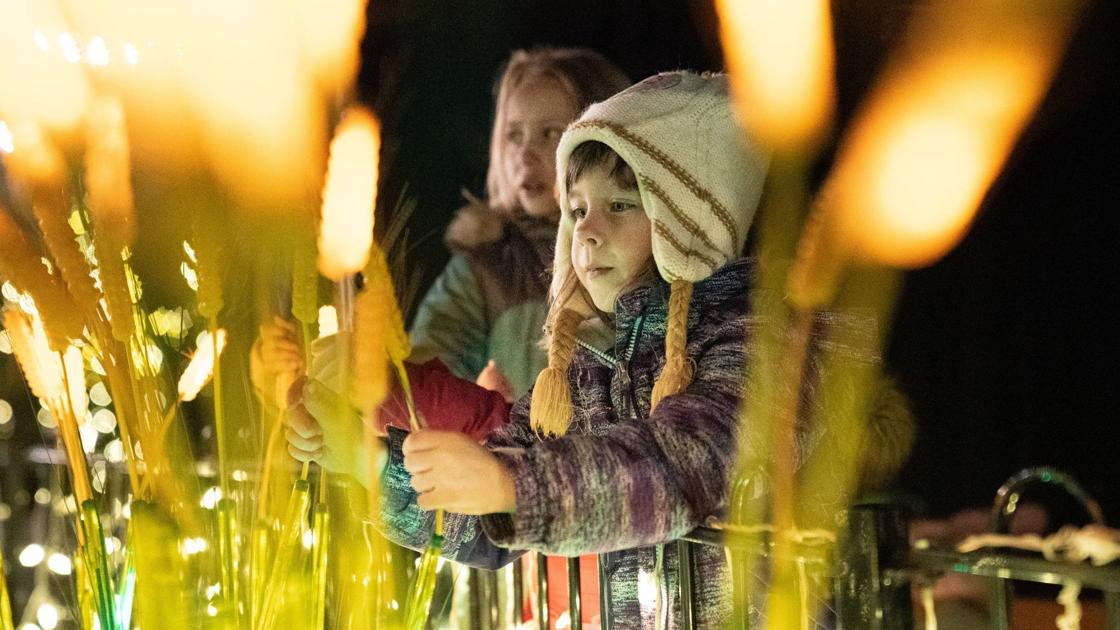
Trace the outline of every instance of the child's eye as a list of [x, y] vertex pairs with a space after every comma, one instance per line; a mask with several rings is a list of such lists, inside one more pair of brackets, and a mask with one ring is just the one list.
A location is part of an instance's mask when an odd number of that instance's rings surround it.
[[570, 211], [570, 215], [575, 219], [581, 219], [585, 217], [587, 212], [585, 208], [579, 207], [573, 207]]
[[634, 203], [625, 201], [613, 201], [611, 204], [611, 211], [617, 213], [623, 213], [632, 210], [637, 206]]

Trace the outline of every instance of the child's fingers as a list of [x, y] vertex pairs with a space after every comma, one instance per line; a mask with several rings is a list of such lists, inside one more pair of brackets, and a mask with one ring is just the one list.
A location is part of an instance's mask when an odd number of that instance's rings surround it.
[[272, 324], [278, 328], [285, 330], [294, 335], [296, 332], [296, 327], [295, 323], [277, 315], [273, 316]]
[[431, 439], [430, 435], [434, 431], [421, 430], [410, 434], [406, 437], [402, 445], [402, 452], [406, 457], [411, 454], [415, 454], [435, 448], [435, 440]]
[[309, 437], [305, 437], [300, 435], [291, 429], [285, 430], [285, 437], [289, 445], [305, 451], [311, 452], [321, 450], [324, 444], [322, 437], [318, 435]]
[[411, 479], [410, 482], [411, 487], [419, 494], [429, 493], [434, 490], [435, 486], [434, 476], [429, 473], [422, 473], [420, 474], [414, 474]]
[[296, 434], [301, 437], [306, 439], [322, 435], [322, 430], [318, 423], [306, 410], [302, 405], [297, 405], [288, 408], [285, 415], [285, 421], [288, 427]]
[[288, 446], [288, 451], [291, 456], [298, 461], [303, 462], [308, 462], [315, 461], [322, 455], [321, 450], [310, 451], [306, 451], [290, 444]]
[[431, 471], [434, 467], [434, 462], [431, 456], [431, 451], [423, 451], [418, 453], [409, 453], [405, 454], [403, 463], [406, 470], [413, 476]]

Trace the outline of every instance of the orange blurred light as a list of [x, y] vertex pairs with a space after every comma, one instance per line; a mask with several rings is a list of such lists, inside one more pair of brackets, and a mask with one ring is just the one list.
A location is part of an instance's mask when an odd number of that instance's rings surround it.
[[0, 115], [10, 122], [21, 121], [33, 122], [49, 131], [67, 131], [79, 124], [89, 93], [89, 84], [80, 66], [74, 60], [74, 39], [57, 3], [51, 0], [11, 0], [0, 3]]
[[984, 197], [1046, 89], [1072, 22], [1071, 3], [1052, 5], [1062, 10], [1016, 13], [1012, 8], [989, 5], [980, 10], [970, 4], [948, 0], [928, 25], [909, 40], [908, 51], [892, 64], [853, 123], [822, 196], [827, 210], [834, 213], [831, 238], [854, 259], [869, 263], [909, 268], [932, 264], [946, 254], [966, 233]]
[[360, 271], [368, 261], [373, 234], [380, 142], [379, 124], [375, 116], [365, 108], [355, 107], [346, 113], [331, 143], [327, 177], [324, 189], [318, 248], [319, 253], [318, 268], [323, 275], [336, 281]]
[[813, 147], [829, 126], [834, 108], [833, 66], [834, 60], [829, 3], [825, 0], [717, 0], [716, 5], [720, 20], [722, 41], [737, 109], [744, 124], [753, 134], [776, 149], [792, 151], [807, 151]]

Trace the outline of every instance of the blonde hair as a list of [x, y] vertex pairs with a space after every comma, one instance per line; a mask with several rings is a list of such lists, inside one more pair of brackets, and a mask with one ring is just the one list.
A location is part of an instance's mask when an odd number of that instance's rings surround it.
[[631, 82], [620, 69], [599, 53], [585, 48], [538, 48], [531, 50], [518, 50], [513, 53], [504, 68], [495, 88], [495, 118], [491, 133], [489, 163], [486, 182], [489, 205], [505, 214], [517, 211], [516, 189], [512, 182], [508, 182], [502, 168], [502, 150], [506, 141], [504, 132], [510, 95], [518, 88], [530, 82], [543, 79], [552, 79], [562, 87], [572, 100], [577, 111], [581, 112], [592, 103], [603, 100], [628, 87]]

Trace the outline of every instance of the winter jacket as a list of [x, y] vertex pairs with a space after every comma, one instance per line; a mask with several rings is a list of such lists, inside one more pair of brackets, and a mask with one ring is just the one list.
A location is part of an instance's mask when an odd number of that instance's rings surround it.
[[[574, 410], [568, 435], [543, 441], [528, 426], [530, 394], [514, 405], [509, 422], [492, 431], [485, 442], [510, 471], [515, 484], [516, 512], [476, 517], [451, 514], [445, 516], [444, 555], [477, 567], [502, 567], [527, 548], [555, 554], [604, 553], [613, 628], [655, 627], [653, 602], [639, 602], [639, 585], [661, 572], [667, 584], [665, 613], [671, 628], [679, 624], [676, 545], [664, 545], [723, 512], [728, 479], [734, 464], [738, 405], [742, 392], [744, 357], [752, 326], [747, 315], [747, 292], [753, 264], [743, 259], [727, 265], [696, 285], [689, 311], [687, 352], [695, 364], [694, 380], [683, 393], [664, 399], [654, 415], [649, 411], [651, 388], [664, 362], [664, 342], [669, 286], [660, 280], [620, 296], [615, 311], [615, 347], [604, 351], [582, 343], [576, 352], [569, 373]], [[403, 432], [390, 432], [390, 459], [383, 477], [382, 521], [388, 535], [402, 545], [422, 549], [430, 536], [434, 514], [418, 510], [400, 450]], [[729, 619], [731, 582], [722, 547], [697, 546], [693, 554], [697, 603], [693, 613], [700, 628], [720, 627]], [[436, 420], [438, 426], [454, 426], [450, 420]]]
[[419, 306], [411, 331], [412, 361], [421, 363], [437, 357], [458, 377], [474, 381], [491, 359], [510, 381], [516, 399], [529, 391], [538, 372], [547, 365], [547, 356], [538, 346], [546, 313], [546, 299], [556, 228], [553, 222], [525, 217], [502, 219], [496, 240], [448, 242], [454, 254]]

